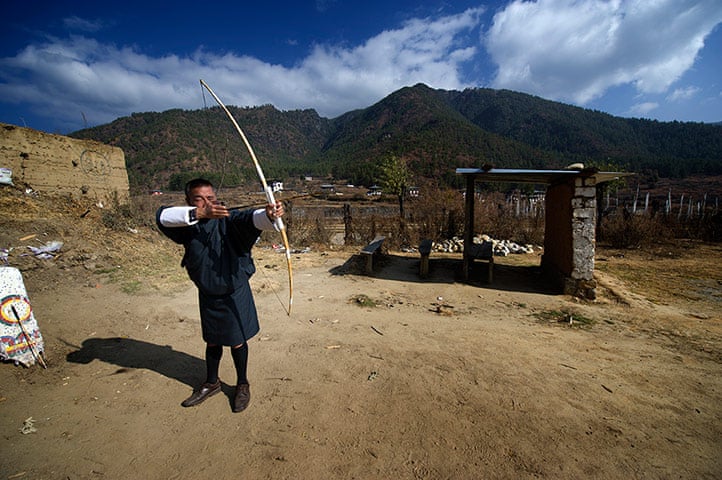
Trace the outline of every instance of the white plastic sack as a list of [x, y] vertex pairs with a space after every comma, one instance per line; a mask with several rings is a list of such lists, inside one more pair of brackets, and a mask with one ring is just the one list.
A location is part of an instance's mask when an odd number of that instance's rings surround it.
[[12, 170], [8, 168], [0, 168], [0, 184], [13, 185], [12, 180]]

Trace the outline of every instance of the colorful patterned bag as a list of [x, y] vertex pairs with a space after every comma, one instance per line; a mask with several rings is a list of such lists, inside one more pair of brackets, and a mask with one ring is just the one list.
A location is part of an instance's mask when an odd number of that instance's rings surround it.
[[24, 284], [21, 272], [14, 267], [0, 266], [0, 360], [13, 362], [27, 366], [34, 365], [36, 361], [45, 366], [42, 357], [44, 349], [43, 339], [29, 301]]

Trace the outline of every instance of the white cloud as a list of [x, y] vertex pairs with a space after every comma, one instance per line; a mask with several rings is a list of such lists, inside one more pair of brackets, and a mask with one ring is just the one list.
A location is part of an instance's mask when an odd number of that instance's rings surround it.
[[690, 86], [688, 87], [675, 89], [668, 97], [667, 95], [667, 100], [672, 101], [678, 101], [691, 99], [701, 91], [699, 87]]
[[632, 106], [628, 112], [628, 115], [635, 117], [644, 117], [652, 111], [658, 108], [659, 104], [655, 102], [642, 102], [644, 103], [639, 103]]
[[[192, 62], [173, 56], [155, 59], [139, 54], [128, 48], [119, 49], [82, 37], [74, 37], [64, 41], [56, 40], [52, 43], [39, 46], [28, 46], [15, 57], [0, 60], [3, 81], [0, 85], [0, 94], [10, 103], [28, 103], [37, 111], [44, 111], [46, 115], [74, 123], [83, 115], [93, 124], [108, 122], [120, 116], [139, 111], [162, 110], [177, 107], [189, 107], [189, 91], [185, 88], [191, 80]], [[196, 77], [194, 87], [198, 81]]]
[[[172, 108], [196, 109], [202, 106], [198, 79], [205, 79], [226, 104], [244, 106], [270, 103], [281, 109], [314, 108], [322, 115], [332, 117], [352, 109], [365, 107], [400, 87], [422, 82], [436, 88], [458, 89], [467, 86], [461, 79], [462, 64], [474, 56], [477, 48], [468, 46], [476, 41], [467, 38], [478, 25], [482, 9], [470, 9], [460, 14], [430, 19], [413, 19], [395, 30], [384, 31], [361, 45], [349, 48], [332, 45], [316, 45], [308, 56], [291, 67], [270, 64], [256, 58], [231, 53], [220, 55], [200, 49], [189, 57], [176, 56], [152, 57], [144, 54], [134, 47], [120, 48], [81, 36], [50, 40], [47, 44], [28, 45], [17, 56], [0, 59], [0, 97], [9, 103], [25, 102], [50, 116], [76, 124], [82, 113], [92, 125], [104, 123], [134, 112], [160, 111]], [[82, 27], [82, 19], [67, 21]]]
[[322, 111], [339, 113], [368, 104], [403, 86], [423, 82], [433, 87], [455, 89], [467, 86], [461, 79], [461, 66], [475, 55], [476, 49], [458, 41], [458, 35], [477, 27], [479, 10], [470, 10], [462, 14], [446, 17], [433, 21], [415, 19], [408, 22], [401, 29], [386, 31], [370, 39], [363, 45], [350, 49], [332, 46], [317, 46], [294, 72], [299, 80], [310, 83], [302, 86], [316, 99], [311, 102]]
[[66, 17], [62, 22], [66, 29], [73, 31], [81, 31], [91, 33], [99, 31], [103, 28], [103, 22], [96, 20], [89, 20], [76, 16]]
[[539, 0], [535, 2], [516, 0], [496, 14], [485, 39], [486, 48], [498, 67], [493, 86], [528, 92], [547, 98], [572, 102], [583, 105], [603, 95], [611, 87], [630, 83], [642, 94], [664, 93], [693, 65], [697, 54], [704, 46], [704, 39], [722, 19], [722, 10], [718, 0], [659, 0], [652, 2], [645, 0]]

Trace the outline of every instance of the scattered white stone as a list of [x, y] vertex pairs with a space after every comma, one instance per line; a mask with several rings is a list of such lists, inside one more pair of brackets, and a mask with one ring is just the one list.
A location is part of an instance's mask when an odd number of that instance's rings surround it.
[[[473, 240], [475, 244], [482, 244], [486, 242], [491, 242], [493, 246], [493, 254], [496, 256], [507, 256], [511, 254], [534, 254], [534, 246], [529, 244], [523, 245], [507, 240], [500, 240], [494, 239], [484, 233], [483, 235], [475, 236]], [[452, 237], [454, 238], [432, 243], [432, 250], [438, 252], [451, 253], [462, 252], [464, 248], [464, 239], [457, 237]]]

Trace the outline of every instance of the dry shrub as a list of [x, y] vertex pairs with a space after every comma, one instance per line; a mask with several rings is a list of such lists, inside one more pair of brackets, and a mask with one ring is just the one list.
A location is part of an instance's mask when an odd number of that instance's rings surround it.
[[365, 244], [371, 241], [378, 235], [384, 235], [386, 238], [386, 245], [395, 244], [395, 240], [398, 236], [399, 228], [398, 215], [389, 217], [381, 215], [375, 212], [371, 213], [365, 213], [361, 210], [353, 214], [351, 237], [355, 243]]
[[441, 189], [432, 185], [421, 188], [422, 196], [409, 199], [407, 212], [408, 236], [411, 243], [417, 244], [422, 239], [440, 240], [454, 237], [462, 234], [464, 227], [464, 202], [463, 197], [457, 190]]
[[480, 194], [475, 205], [475, 216], [474, 220], [476, 233], [487, 234], [493, 238], [509, 240], [524, 244], [543, 244], [544, 238], [545, 218], [544, 220], [545, 211], [542, 205], [526, 213], [517, 213], [516, 205], [508, 200], [505, 194], [498, 192]]
[[660, 216], [653, 216], [645, 214], [630, 214], [623, 209], [603, 217], [598, 235], [599, 240], [606, 243], [615, 248], [634, 248], [651, 245], [671, 236], [669, 230]]
[[136, 197], [132, 197], [129, 206], [130, 215], [136, 225], [149, 226], [155, 226], [155, 217], [157, 209], [164, 204], [171, 204], [169, 199], [159, 196], [144, 195]]
[[511, 239], [516, 227], [516, 220], [509, 210], [505, 197], [502, 193], [496, 192], [492, 192], [477, 196], [474, 211], [474, 219], [475, 233], [482, 233], [498, 239]]
[[115, 194], [104, 208], [101, 216], [101, 220], [104, 226], [110, 229], [120, 231], [124, 231], [141, 227], [154, 227], [156, 223], [155, 220], [156, 211], [162, 204], [166, 203], [170, 204], [168, 200], [160, 196], [140, 195], [131, 197], [127, 203], [122, 202]]
[[324, 218], [322, 210], [312, 210], [307, 215], [301, 216], [294, 216], [290, 224], [289, 219], [285, 217], [284, 218], [288, 225], [289, 242], [294, 245], [330, 245], [332, 233], [327, 227], [327, 223]]
[[124, 231], [142, 226], [151, 226], [155, 225], [155, 211], [150, 212], [148, 203], [140, 200], [140, 198], [132, 199], [126, 203], [121, 201], [115, 193], [108, 203], [103, 209], [101, 216], [101, 221], [106, 228], [119, 231]]
[[675, 216], [669, 216], [665, 218], [665, 224], [673, 233], [676, 238], [684, 238], [699, 239], [707, 241], [716, 242], [722, 241], [722, 213], [717, 212], [715, 213], [707, 213], [706, 215], [694, 218], [678, 218]]
[[705, 219], [701, 227], [701, 237], [707, 241], [718, 242], [722, 241], [722, 213], [718, 212]]
[[544, 241], [545, 227], [545, 214], [543, 209], [539, 209], [531, 215], [518, 219], [517, 227], [512, 239], [518, 243], [523, 244], [543, 245]]

